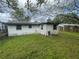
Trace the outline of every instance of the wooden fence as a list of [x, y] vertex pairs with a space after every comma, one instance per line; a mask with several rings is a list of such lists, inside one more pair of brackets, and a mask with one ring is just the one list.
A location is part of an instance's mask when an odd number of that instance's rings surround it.
[[62, 27], [63, 26], [59, 26], [59, 30], [62, 31], [74, 32], [79, 32], [79, 26], [73, 25], [75, 26], [69, 25], [65, 25]]
[[1, 32], [0, 33], [0, 39], [7, 36], [7, 33]]

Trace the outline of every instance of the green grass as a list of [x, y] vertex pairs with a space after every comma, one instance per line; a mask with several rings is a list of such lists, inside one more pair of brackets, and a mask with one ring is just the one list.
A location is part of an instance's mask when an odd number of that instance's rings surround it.
[[5, 38], [1, 40], [0, 41], [0, 59], [79, 59], [79, 33], [73, 33], [65, 32], [61, 32], [63, 33], [58, 34], [60, 35], [54, 36], [55, 35], [48, 37], [41, 35], [37, 34], [29, 35], [21, 36], [11, 37]]

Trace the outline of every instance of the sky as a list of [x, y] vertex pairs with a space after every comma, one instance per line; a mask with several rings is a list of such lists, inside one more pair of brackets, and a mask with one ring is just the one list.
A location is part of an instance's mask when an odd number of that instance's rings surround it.
[[0, 21], [6, 22], [13, 19], [10, 18], [10, 14], [8, 13], [0, 13]]
[[[23, 7], [25, 3], [27, 0], [18, 0], [19, 2], [20, 7]], [[29, 0], [33, 3], [37, 3], [36, 0]], [[53, 3], [54, 3], [54, 0], [47, 0], [50, 1]]]
[[[27, 0], [19, 0], [19, 3], [22, 8]], [[36, 0], [31, 0], [31, 2], [36, 3]]]
[[[5, 18], [6, 20], [10, 18], [10, 15], [7, 13], [0, 13], [0, 20], [3, 20], [3, 22]], [[25, 4], [26, 1], [27, 3], [27, 0], [18, 0], [19, 2], [18, 1], [19, 7], [23, 8]], [[50, 1], [51, 4], [54, 4], [58, 2], [53, 2], [57, 0], [47, 0]], [[68, 0], [59, 0], [64, 3], [66, 2], [64, 1], [71, 2], [71, 0], [66, 1]], [[37, 3], [36, 0], [31, 0], [32, 3]], [[41, 18], [42, 16], [37, 16]], [[68, 12], [66, 9], [65, 12], [67, 11]], [[44, 8], [43, 10], [45, 11]], [[61, 5], [63, 5], [62, 3]], [[74, 0], [72, 0], [72, 1], [73, 1]], [[7, 16], [6, 17], [6, 15], [7, 15]], [[45, 18], [44, 16], [46, 15], [43, 16]], [[46, 16], [46, 17], [47, 17], [48, 16]], [[37, 19], [37, 18], [36, 17], [36, 19]]]
[[[6, 20], [7, 22], [7, 19], [11, 18], [9, 17], [11, 16], [7, 13], [2, 13], [0, 14], [0, 18], [3, 22], [5, 18]], [[24, 8], [25, 4], [26, 1], [27, 3], [27, 0], [18, 0], [19, 2], [18, 3], [20, 8]], [[39, 15], [38, 14], [36, 18], [36, 16], [33, 18], [34, 20], [37, 19], [39, 18], [39, 19], [43, 18], [46, 19], [44, 18], [48, 19], [46, 18], [50, 16], [47, 16], [43, 15], [45, 16]], [[50, 4], [55, 4], [55, 2], [53, 2], [57, 0], [48, 0], [48, 2], [52, 3]], [[36, 0], [29, 0], [33, 3], [37, 3]], [[44, 11], [46, 10], [42, 8]], [[64, 0], [60, 0], [62, 1]], [[6, 17], [6, 15], [7, 15], [7, 16]], [[35, 18], [35, 19], [34, 19], [34, 18]]]

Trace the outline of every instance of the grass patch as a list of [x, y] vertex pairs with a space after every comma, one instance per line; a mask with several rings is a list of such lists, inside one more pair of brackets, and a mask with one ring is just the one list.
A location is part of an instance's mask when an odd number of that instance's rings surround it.
[[0, 40], [0, 59], [79, 59], [79, 33], [73, 33], [65, 32], [61, 32], [59, 35], [55, 36], [48, 37], [41, 35], [37, 34], [27, 35], [21, 36], [9, 37], [2, 40]]

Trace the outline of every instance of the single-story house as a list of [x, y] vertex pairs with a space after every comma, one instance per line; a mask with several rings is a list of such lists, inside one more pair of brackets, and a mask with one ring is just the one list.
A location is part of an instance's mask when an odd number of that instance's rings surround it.
[[79, 32], [79, 24], [60, 24], [59, 26], [59, 30], [62, 31], [75, 32]]
[[37, 23], [33, 22], [9, 22], [3, 23], [5, 22], [1, 23], [4, 24], [6, 28], [5, 31], [7, 31], [8, 36], [15, 36], [20, 35], [31, 34], [35, 33], [39, 34], [46, 35], [58, 34], [58, 27], [52, 23], [44, 22], [46, 23], [41, 23], [35, 22]]

